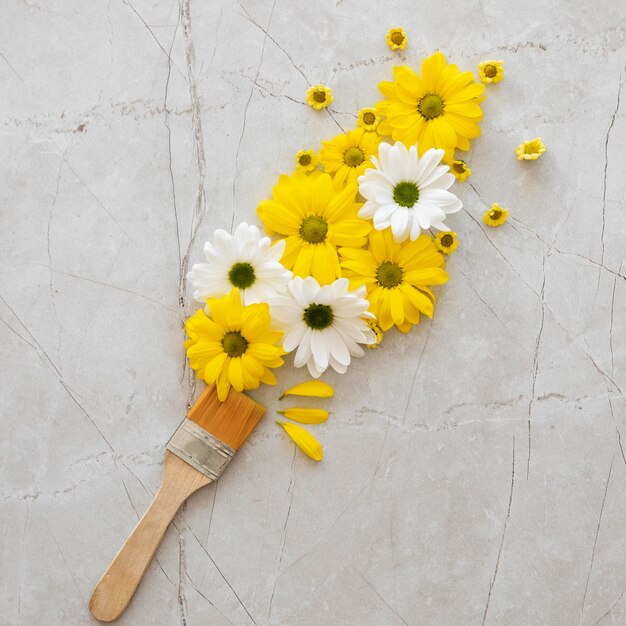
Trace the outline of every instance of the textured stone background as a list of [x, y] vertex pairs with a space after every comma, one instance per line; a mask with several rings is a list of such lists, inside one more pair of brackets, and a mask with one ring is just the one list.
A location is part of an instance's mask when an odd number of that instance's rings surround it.
[[[314, 430], [325, 445], [325, 460], [318, 466], [299, 453], [272, 420], [279, 389], [266, 388], [254, 394], [270, 413], [220, 482], [193, 496], [170, 531], [121, 625], [278, 625], [626, 624], [626, 590], [626, 307], [624, 183], [624, 7], [617, 0], [503, 3], [492, 0], [421, 2], [266, 2], [3, 0], [0, 28], [0, 438], [0, 624], [91, 624], [86, 605], [93, 585], [160, 485], [162, 447], [198, 390], [185, 368], [182, 321], [194, 308], [179, 269], [199, 259], [203, 242], [215, 228], [251, 219], [280, 172], [290, 172], [294, 153], [354, 125], [357, 108], [377, 102], [376, 82], [389, 78], [397, 58], [384, 45], [387, 27], [403, 24], [412, 40], [401, 60], [417, 68], [421, 58], [439, 48], [465, 69], [487, 57], [503, 58], [506, 81], [487, 90], [483, 136], [472, 145], [470, 184], [455, 186], [466, 207], [451, 220], [462, 244], [448, 265], [452, 280], [440, 290], [437, 314], [405, 337], [390, 332], [382, 348], [357, 362], [345, 376], [326, 376], [337, 388], [330, 422]], [[308, 83], [331, 84], [336, 100], [329, 112], [316, 113], [303, 104]], [[518, 163], [512, 151], [521, 139], [542, 135], [550, 149], [538, 163]], [[510, 208], [512, 218], [504, 228], [486, 230], [481, 213], [495, 200]], [[288, 366], [280, 372], [280, 389], [305, 377]]]

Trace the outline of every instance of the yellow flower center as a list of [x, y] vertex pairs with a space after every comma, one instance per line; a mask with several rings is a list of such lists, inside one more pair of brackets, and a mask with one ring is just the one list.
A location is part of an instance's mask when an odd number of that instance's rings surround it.
[[221, 343], [224, 350], [231, 358], [237, 358], [242, 356], [246, 352], [248, 345], [248, 341], [243, 337], [239, 331], [230, 331], [223, 336]]
[[344, 160], [347, 165], [351, 167], [357, 167], [364, 161], [365, 157], [363, 151], [359, 147], [353, 146], [347, 150], [344, 154]]
[[539, 146], [537, 142], [531, 142], [527, 144], [526, 144], [524, 148], [525, 153], [528, 154], [533, 154], [538, 152], [539, 150]]
[[325, 91], [321, 90], [315, 90], [313, 94], [313, 99], [317, 102], [322, 103], [326, 101], [326, 95]]
[[448, 234], [444, 234], [441, 239], [441, 243], [443, 247], [450, 247], [454, 243], [454, 239], [452, 235]]
[[425, 119], [430, 120], [435, 118], [442, 114], [444, 110], [444, 101], [438, 94], [427, 94], [420, 99], [417, 106], [418, 111]]
[[322, 304], [312, 303], [304, 311], [303, 318], [304, 322], [311, 328], [315, 330], [322, 330], [330, 326], [334, 319], [334, 314], [331, 306]]
[[455, 171], [460, 174], [464, 173], [466, 169], [466, 166], [464, 162], [455, 162], [453, 166], [454, 171]]
[[502, 211], [499, 209], [492, 209], [489, 213], [490, 218], [494, 220], [499, 220], [502, 215]]
[[305, 242], [313, 244], [322, 243], [326, 238], [328, 230], [328, 224], [326, 220], [319, 216], [315, 215], [308, 215], [302, 222], [299, 231], [300, 236]]
[[311, 164], [311, 156], [308, 154], [304, 154], [299, 157], [299, 163], [301, 166], [305, 166], [305, 167]]
[[384, 288], [390, 289], [395, 287], [402, 282], [403, 272], [400, 266], [390, 261], [385, 261], [377, 268], [376, 277], [379, 284]]
[[493, 65], [490, 64], [485, 66], [484, 71], [485, 76], [489, 78], [494, 78], [497, 74], [497, 67]]
[[370, 112], [366, 112], [363, 116], [363, 122], [368, 125], [370, 125], [374, 123], [376, 118], [375, 117], [374, 113]]
[[415, 183], [411, 182], [400, 182], [394, 187], [393, 197], [394, 201], [400, 206], [409, 208], [415, 205], [419, 198], [419, 189]]
[[256, 278], [253, 266], [250, 263], [244, 262], [236, 263], [231, 267], [228, 275], [230, 283], [235, 287], [241, 289], [245, 289], [249, 287], [254, 283]]
[[401, 32], [397, 31], [391, 35], [391, 39], [393, 43], [397, 45], [401, 45], [404, 41], [404, 37]]

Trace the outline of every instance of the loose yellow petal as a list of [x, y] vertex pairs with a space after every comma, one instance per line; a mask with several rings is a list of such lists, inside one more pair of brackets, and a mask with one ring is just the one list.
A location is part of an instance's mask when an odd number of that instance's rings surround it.
[[287, 395], [311, 396], [325, 398], [334, 396], [334, 389], [328, 384], [320, 380], [312, 380], [294, 386], [285, 391], [278, 400], [282, 400]]
[[291, 420], [305, 424], [320, 424], [328, 420], [329, 412], [323, 409], [294, 407], [288, 409], [276, 411]]
[[305, 429], [295, 424], [293, 424], [276, 420], [276, 423], [280, 424], [296, 444], [307, 456], [316, 461], [321, 461], [323, 457], [323, 450], [319, 441]]

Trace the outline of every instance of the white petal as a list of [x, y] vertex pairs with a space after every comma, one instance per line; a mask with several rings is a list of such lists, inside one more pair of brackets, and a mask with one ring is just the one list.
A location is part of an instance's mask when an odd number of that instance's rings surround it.
[[311, 332], [311, 349], [316, 367], [323, 371], [329, 366], [330, 348], [328, 338], [326, 331], [314, 331]]
[[312, 329], [307, 328], [298, 346], [294, 359], [294, 367], [301, 367], [307, 363], [312, 358], [311, 343], [311, 339]]

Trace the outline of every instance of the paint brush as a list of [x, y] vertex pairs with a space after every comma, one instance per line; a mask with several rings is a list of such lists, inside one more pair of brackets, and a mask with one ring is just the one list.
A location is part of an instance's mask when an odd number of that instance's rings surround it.
[[175, 432], [166, 446], [162, 481], [151, 505], [128, 538], [95, 587], [89, 603], [89, 608], [93, 616], [100, 621], [109, 622], [118, 618], [126, 609], [158, 547], [170, 523], [185, 500], [198, 489], [218, 479], [238, 450], [253, 430], [265, 412], [265, 408], [241, 393], [231, 390], [224, 402], [219, 402], [214, 384], [205, 389], [189, 411], [187, 417]]

